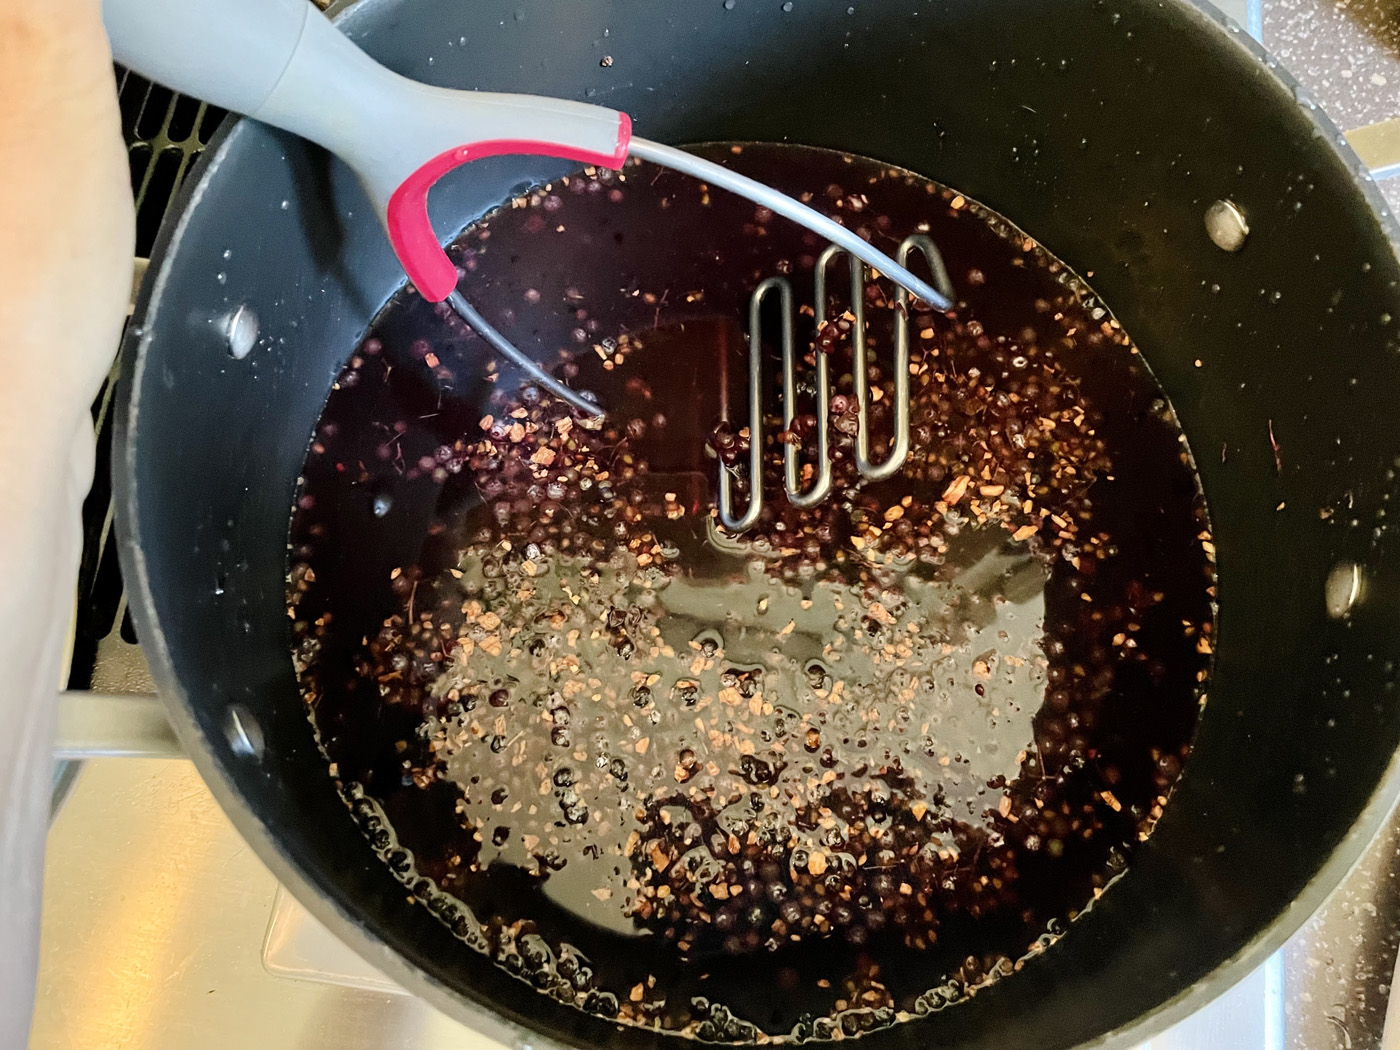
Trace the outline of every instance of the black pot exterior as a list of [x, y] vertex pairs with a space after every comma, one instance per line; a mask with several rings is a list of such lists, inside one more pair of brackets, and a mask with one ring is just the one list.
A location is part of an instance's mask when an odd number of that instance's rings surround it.
[[[1057, 945], [1018, 974], [955, 1008], [865, 1038], [871, 1047], [1037, 1049], [1138, 1041], [1221, 990], [1295, 929], [1355, 858], [1400, 789], [1392, 759], [1400, 738], [1400, 561], [1386, 518], [1400, 446], [1391, 418], [1400, 393], [1400, 292], [1394, 227], [1337, 134], [1232, 28], [1179, 0], [927, 0], [748, 0], [661, 4], [645, 0], [364, 0], [341, 19], [347, 32], [391, 68], [433, 83], [579, 97], [630, 111], [641, 134], [666, 141], [785, 140], [867, 154], [944, 182], [1006, 214], [1085, 276], [1136, 340], [1176, 407], [1200, 466], [1214, 524], [1220, 571], [1218, 661], [1195, 752], [1166, 815], [1130, 870]], [[403, 276], [349, 172], [306, 143], [245, 121], [221, 136], [165, 233], [128, 350], [115, 467], [123, 561], [139, 632], [182, 739], [231, 817], [278, 876], [335, 932], [412, 991], [504, 1041], [649, 1048], [673, 1038], [611, 1025], [540, 996], [452, 938], [377, 861], [346, 814], [315, 748], [290, 663], [283, 580], [290, 504], [308, 438], [338, 369]], [[449, 177], [433, 195], [438, 230], [452, 233], [527, 182], [567, 170], [553, 163], [499, 157]], [[1225, 253], [1207, 237], [1203, 214], [1219, 198], [1237, 203], [1252, 229], [1242, 252]], [[225, 320], [242, 304], [258, 316], [259, 344], [241, 361], [229, 356]], [[231, 707], [260, 726], [265, 746], [253, 757], [229, 724]], [[1353, 568], [1364, 586], [1347, 616], [1334, 606]]]

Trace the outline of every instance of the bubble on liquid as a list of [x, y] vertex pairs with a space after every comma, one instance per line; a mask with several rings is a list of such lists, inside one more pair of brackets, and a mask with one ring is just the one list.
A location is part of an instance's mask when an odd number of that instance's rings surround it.
[[707, 629], [696, 635], [692, 641], [692, 647], [696, 649], [705, 657], [712, 657], [724, 649], [724, 639], [717, 630]]
[[814, 690], [825, 690], [830, 686], [832, 679], [831, 671], [822, 661], [814, 659], [806, 664], [803, 669], [807, 679], [808, 686]]

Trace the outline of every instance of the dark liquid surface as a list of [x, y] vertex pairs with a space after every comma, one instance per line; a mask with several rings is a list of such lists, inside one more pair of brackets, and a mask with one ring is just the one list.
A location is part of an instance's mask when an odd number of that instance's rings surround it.
[[[883, 460], [892, 430], [892, 345], [899, 316], [909, 318], [912, 451], [898, 475], [870, 484], [855, 469], [848, 270], [830, 267], [826, 327], [814, 329], [812, 272], [823, 243], [745, 202], [648, 165], [573, 178], [531, 193], [469, 230], [457, 244], [468, 296], [506, 336], [608, 410], [593, 422], [527, 385], [454, 317], [408, 291], [386, 307], [330, 397], [309, 457], [293, 532], [292, 596], [303, 684], [333, 772], [372, 842], [407, 885], [466, 941], [555, 997], [610, 1017], [716, 1039], [853, 1034], [950, 1004], [1048, 945], [1123, 869], [1156, 820], [1187, 755], [1210, 662], [1213, 609], [1209, 529], [1188, 453], [1166, 402], [1126, 337], [1082, 284], [1018, 230], [951, 191], [876, 163], [802, 147], [711, 147], [713, 157], [810, 201], [892, 252], [905, 236], [926, 231], [946, 258], [960, 304], [951, 318], [898, 304], [890, 283], [870, 277], [862, 288], [871, 358], [870, 458]], [[711, 516], [718, 469], [733, 469], [740, 510], [747, 500], [746, 328], [750, 292], [772, 274], [788, 275], [796, 299], [799, 394], [793, 424], [782, 425], [775, 310], [765, 311], [765, 512], [750, 531], [728, 536]], [[782, 448], [813, 464], [819, 428], [811, 385], [817, 353], [830, 364], [833, 494], [801, 511], [782, 494]]]

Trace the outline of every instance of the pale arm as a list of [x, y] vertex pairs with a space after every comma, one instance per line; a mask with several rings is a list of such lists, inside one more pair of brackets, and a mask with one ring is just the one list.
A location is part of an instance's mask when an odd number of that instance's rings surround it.
[[0, 668], [5, 668], [0, 693], [0, 946], [0, 1048], [24, 1047], [31, 1008], [37, 952], [44, 839], [47, 827], [54, 703], [80, 551], [79, 510], [92, 473], [93, 445], [88, 411], [111, 364], [125, 311], [133, 247], [132, 207], [108, 50], [97, 0], [0, 0]]

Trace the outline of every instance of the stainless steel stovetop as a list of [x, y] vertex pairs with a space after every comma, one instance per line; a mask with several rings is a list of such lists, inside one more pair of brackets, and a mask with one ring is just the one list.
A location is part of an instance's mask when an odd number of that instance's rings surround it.
[[[114, 757], [59, 763], [46, 876], [41, 972], [30, 1050], [319, 1050], [424, 1050], [495, 1047], [370, 970], [291, 899], [233, 829], [188, 761], [177, 757]], [[1381, 1045], [1400, 933], [1400, 817], [1395, 815], [1336, 893], [1278, 953], [1231, 991], [1148, 1045], [1154, 1050], [1374, 1050]], [[1302, 81], [1370, 165], [1393, 209], [1400, 213], [1400, 0], [1226, 0], [1220, 4]], [[179, 755], [160, 714], [126, 607], [111, 531], [110, 487], [102, 470], [84, 511], [87, 534], [70, 689], [133, 697], [123, 709], [69, 695], [60, 714], [60, 742], [87, 751], [95, 740], [140, 754]], [[224, 113], [117, 71], [138, 211], [138, 254], [147, 255], [172, 196]], [[109, 391], [94, 408], [103, 460], [110, 446]], [[1400, 1019], [1385, 1045], [1400, 1050]]]

